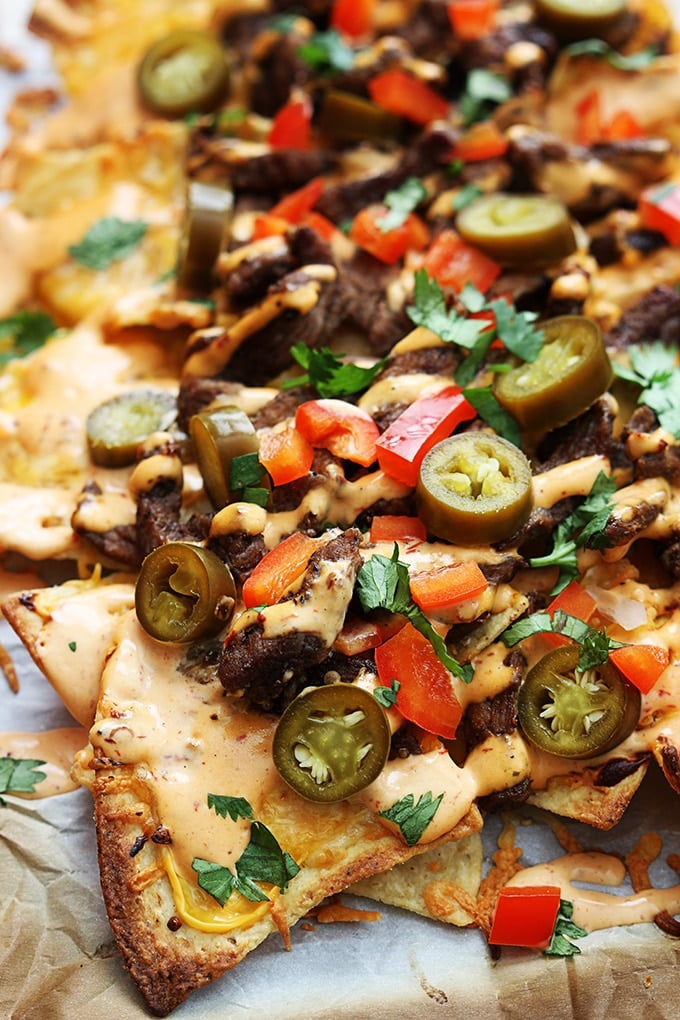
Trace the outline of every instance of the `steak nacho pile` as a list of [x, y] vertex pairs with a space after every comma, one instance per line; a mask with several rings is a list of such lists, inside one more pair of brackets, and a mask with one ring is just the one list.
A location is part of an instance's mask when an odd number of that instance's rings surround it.
[[[650, 768], [666, 777], [669, 816], [680, 793], [680, 163], [680, 56], [669, 13], [662, 3], [445, 0], [246, 0], [138, 5], [121, 0], [36, 4], [30, 28], [49, 41], [64, 89], [20, 91], [9, 113], [10, 138], [0, 164], [0, 185], [11, 194], [0, 210], [0, 527], [5, 617], [75, 719], [66, 739], [71, 783], [92, 791], [103, 896], [117, 946], [150, 1012], [161, 1016], [236, 964], [275, 931], [289, 947], [292, 925], [344, 890], [483, 932], [489, 943], [569, 956], [589, 930], [639, 920], [679, 935], [680, 885], [651, 890], [647, 866], [662, 852], [648, 832], [627, 864], [633, 896], [603, 895], [593, 912], [571, 878], [617, 885], [626, 870], [620, 859], [570, 845], [564, 857], [526, 867], [511, 835], [517, 819], [573, 819], [603, 831], [616, 827]], [[54, 787], [54, 761], [22, 757], [10, 736], [0, 735], [0, 794], [42, 796]], [[484, 868], [481, 831], [499, 813], [506, 824], [491, 870]]]

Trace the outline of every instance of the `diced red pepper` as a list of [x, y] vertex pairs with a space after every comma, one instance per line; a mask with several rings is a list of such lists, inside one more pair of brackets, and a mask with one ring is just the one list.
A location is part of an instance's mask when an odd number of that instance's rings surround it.
[[[560, 610], [587, 623], [595, 612], [597, 605], [595, 600], [582, 586], [578, 581], [574, 580], [557, 595], [547, 607], [546, 611], [553, 617], [556, 611]], [[544, 641], [554, 647], [571, 643], [569, 638], [561, 634], [547, 632], [543, 636]]]
[[607, 121], [603, 118], [601, 95], [597, 89], [592, 89], [584, 95], [575, 108], [578, 120], [576, 131], [576, 140], [579, 144], [587, 146], [602, 141], [614, 141], [641, 137], [645, 134], [634, 114], [627, 110], [619, 110]]
[[445, 119], [449, 111], [449, 104], [447, 100], [419, 78], [399, 69], [392, 69], [382, 72], [368, 81], [368, 89], [370, 97], [376, 104], [393, 113], [419, 124], [427, 124], [434, 120]]
[[330, 398], [307, 401], [297, 407], [295, 423], [298, 430], [314, 447], [325, 449], [337, 456], [354, 462], [367, 467], [376, 460], [376, 441], [380, 434], [378, 427], [369, 414], [351, 403], [338, 399]]
[[257, 565], [243, 584], [242, 593], [245, 606], [249, 608], [276, 603], [303, 573], [311, 556], [317, 545], [314, 539], [300, 532], [294, 532], [272, 549]]
[[331, 11], [330, 20], [330, 27], [351, 39], [359, 39], [370, 33], [373, 27], [376, 0], [334, 0]]
[[494, 29], [500, 0], [450, 0], [447, 6], [447, 13], [454, 33], [458, 39], [466, 41], [480, 39]]
[[375, 542], [391, 542], [398, 541], [407, 542], [415, 540], [424, 541], [427, 536], [425, 527], [419, 518], [401, 515], [378, 515], [372, 518], [370, 533], [370, 541]]
[[309, 227], [315, 231], [322, 238], [329, 241], [333, 239], [334, 235], [339, 234], [339, 230], [333, 222], [321, 214], [312, 209], [305, 214], [301, 221], [302, 225]]
[[413, 599], [424, 612], [435, 612], [481, 595], [488, 587], [488, 582], [476, 561], [463, 561], [458, 563], [441, 566], [432, 570], [415, 573], [410, 577], [410, 588]]
[[505, 135], [492, 120], [477, 122], [453, 144], [452, 159], [467, 162], [478, 162], [503, 156], [507, 150], [509, 144]]
[[253, 225], [252, 236], [252, 240], [259, 240], [267, 237], [283, 235], [289, 230], [291, 225], [289, 221], [282, 217], [273, 215], [270, 213], [261, 213], [256, 215]]
[[259, 460], [267, 470], [275, 485], [283, 485], [306, 476], [311, 468], [314, 454], [313, 447], [293, 425], [289, 424], [282, 430], [272, 430], [262, 433], [260, 437]]
[[670, 658], [668, 650], [662, 647], [643, 643], [625, 646], [611, 651], [609, 658], [625, 677], [644, 694], [648, 693], [656, 683], [670, 662]]
[[292, 148], [300, 150], [307, 150], [311, 144], [311, 126], [313, 109], [311, 100], [305, 96], [288, 101], [275, 115], [267, 140], [270, 146], [274, 148]]
[[447, 739], [453, 739], [462, 715], [462, 709], [454, 691], [451, 675], [437, 657], [431, 643], [408, 621], [394, 636], [375, 649], [376, 668], [382, 685], [390, 688], [395, 679], [399, 685], [396, 697], [396, 706], [403, 716], [427, 731]]
[[552, 936], [560, 906], [561, 892], [559, 886], [543, 885], [539, 886], [507, 886], [500, 889], [488, 943], [498, 945], [543, 948], [547, 947]]
[[269, 215], [282, 218], [292, 224], [298, 224], [308, 215], [324, 191], [325, 183], [323, 177], [314, 177], [306, 184], [285, 196], [269, 210]]
[[473, 419], [476, 415], [475, 409], [462, 395], [460, 386], [449, 386], [435, 394], [418, 399], [398, 416], [378, 438], [376, 444], [379, 465], [385, 473], [406, 485], [415, 487], [421, 463], [426, 454], [436, 443], [450, 435], [461, 422]]
[[394, 264], [410, 250], [422, 250], [429, 242], [429, 231], [424, 222], [414, 213], [409, 214], [401, 225], [388, 230], [382, 229], [381, 220], [387, 215], [388, 209], [383, 205], [372, 205], [361, 210], [355, 217], [350, 228], [349, 235], [353, 242], [386, 264]]
[[671, 245], [680, 245], [680, 185], [673, 183], [665, 183], [647, 188], [640, 197], [638, 208], [641, 222], [644, 227], [662, 232]]
[[621, 110], [616, 112], [606, 126], [605, 139], [611, 141], [639, 138], [644, 136], [644, 131], [639, 122], [631, 112], [626, 110]]
[[487, 255], [465, 241], [454, 230], [446, 229], [439, 233], [424, 256], [423, 267], [430, 278], [434, 279], [444, 288], [450, 288], [459, 294], [467, 283], [471, 284], [484, 294], [501, 273], [501, 266]]

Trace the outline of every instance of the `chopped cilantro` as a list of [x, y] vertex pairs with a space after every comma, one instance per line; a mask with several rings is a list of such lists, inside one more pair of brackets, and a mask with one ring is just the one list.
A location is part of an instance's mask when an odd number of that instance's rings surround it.
[[614, 479], [600, 472], [594, 482], [590, 492], [582, 504], [557, 526], [552, 536], [553, 546], [552, 550], [543, 556], [530, 558], [529, 564], [533, 567], [557, 566], [559, 570], [558, 579], [550, 594], [557, 594], [578, 576], [577, 548], [606, 548], [611, 543], [604, 533], [604, 529], [614, 507], [611, 498], [617, 487]]
[[490, 385], [486, 387], [471, 387], [463, 389], [462, 394], [475, 409], [477, 413], [496, 433], [515, 445], [521, 448], [522, 442], [521, 431], [515, 420], [498, 402], [492, 392]]
[[311, 68], [318, 74], [328, 74], [338, 71], [348, 71], [354, 66], [354, 52], [335, 29], [314, 33], [307, 41], [298, 48], [298, 56]]
[[400, 687], [400, 682], [393, 678], [389, 687], [385, 686], [376, 686], [373, 691], [374, 697], [383, 708], [387, 709], [392, 707], [396, 704], [398, 692]]
[[297, 342], [291, 349], [292, 357], [306, 370], [305, 374], [284, 383], [283, 388], [309, 384], [315, 387], [321, 397], [328, 398], [353, 395], [368, 388], [387, 362], [385, 357], [369, 367], [364, 367], [342, 360], [343, 355], [336, 355], [328, 348], [312, 349], [302, 342]]
[[253, 503], [265, 507], [270, 497], [270, 489], [258, 484], [266, 475], [266, 470], [259, 460], [256, 452], [252, 452], [233, 457], [230, 464], [229, 481], [230, 492], [237, 493], [240, 501]]
[[614, 363], [614, 371], [618, 377], [633, 382], [642, 388], [637, 403], [647, 405], [655, 412], [662, 427], [680, 439], [680, 407], [677, 400], [677, 395], [680, 384], [680, 366], [678, 362], [679, 349], [675, 346], [667, 346], [659, 341], [649, 344], [629, 347], [630, 367]]
[[52, 318], [44, 312], [24, 310], [16, 313], [0, 321], [0, 365], [4, 364], [14, 358], [21, 358], [40, 348], [44, 343], [55, 331], [57, 327]]
[[573, 923], [573, 914], [574, 910], [573, 903], [561, 898], [559, 909], [550, 943], [542, 954], [546, 956], [560, 956], [565, 957], [580, 954], [581, 950], [570, 940], [582, 938], [588, 934], [587, 930]]
[[527, 637], [542, 633], [556, 633], [566, 636], [580, 645], [578, 668], [582, 673], [606, 662], [612, 650], [625, 646], [621, 643], [610, 638], [605, 631], [594, 628], [579, 618], [572, 616], [559, 609], [553, 614], [544, 611], [534, 613], [512, 624], [502, 635], [503, 642], [510, 648]]
[[418, 178], [410, 177], [403, 182], [398, 188], [387, 192], [384, 198], [384, 203], [388, 208], [388, 213], [375, 221], [381, 231], [385, 232], [396, 228], [402, 225], [410, 214], [427, 196], [427, 192], [423, 184]]
[[[37, 770], [47, 763], [43, 760], [2, 757], [0, 761], [0, 794], [7, 793], [34, 793], [36, 785], [46, 779], [46, 773]], [[5, 806], [5, 802], [0, 796], [0, 805]]]
[[411, 597], [408, 567], [398, 559], [398, 547], [395, 542], [394, 550], [391, 558], [376, 554], [364, 563], [358, 573], [355, 590], [363, 609], [367, 612], [376, 609], [385, 609], [403, 616], [425, 637], [430, 641], [438, 658], [451, 673], [467, 683], [471, 681], [473, 676], [473, 669], [470, 663], [462, 665], [449, 654], [444, 640]]
[[616, 50], [603, 40], [598, 38], [591, 38], [572, 43], [563, 50], [563, 54], [570, 57], [595, 56], [604, 60], [612, 66], [620, 70], [638, 70], [648, 66], [658, 55], [658, 48], [653, 45], [629, 54], [622, 54]]
[[68, 250], [70, 256], [76, 261], [87, 268], [95, 270], [104, 270], [114, 262], [122, 260], [132, 253], [138, 246], [147, 232], [148, 226], [143, 220], [127, 221], [114, 217], [106, 217], [95, 223], [87, 232], [79, 243], [71, 245]]
[[464, 348], [472, 348], [481, 332], [489, 327], [484, 321], [470, 319], [452, 309], [447, 309], [446, 299], [438, 282], [430, 277], [423, 268], [415, 272], [414, 285], [414, 305], [408, 306], [406, 310], [409, 317], [415, 324], [429, 329], [446, 342], [453, 342]]
[[[255, 883], [259, 882], [276, 885], [283, 893], [287, 889], [288, 883], [300, 871], [299, 867], [290, 854], [282, 849], [272, 832], [260, 821], [251, 821], [249, 842], [235, 865], [235, 875], [228, 867], [200, 858], [193, 858], [192, 867], [197, 874], [199, 886], [211, 895], [223, 906], [227, 902], [233, 891], [237, 891], [247, 899], [253, 902], [267, 901], [270, 897]], [[253, 819], [252, 807], [245, 798], [208, 794], [208, 804], [222, 817]]]
[[495, 106], [508, 100], [512, 95], [512, 87], [507, 78], [500, 74], [483, 68], [474, 68], [468, 75], [466, 80], [465, 89], [460, 99], [460, 111], [466, 127], [487, 117]]
[[457, 212], [464, 208], [473, 201], [481, 196], [484, 192], [476, 185], [472, 184], [468, 184], [461, 189], [454, 198], [452, 202], [452, 209]]
[[71, 652], [75, 652], [77, 649], [77, 643], [74, 639], [73, 641], [68, 642], [68, 647]]
[[391, 821], [398, 826], [407, 845], [412, 846], [418, 842], [427, 827], [434, 817], [443, 797], [443, 793], [433, 799], [432, 794], [429, 790], [428, 792], [420, 795], [416, 803], [413, 793], [409, 793], [393, 804], [390, 808], [379, 812], [379, 815]]

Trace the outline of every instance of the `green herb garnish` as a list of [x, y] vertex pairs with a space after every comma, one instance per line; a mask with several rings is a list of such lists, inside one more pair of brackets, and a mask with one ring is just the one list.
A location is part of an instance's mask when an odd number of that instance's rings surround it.
[[353, 67], [355, 57], [353, 49], [346, 43], [335, 29], [315, 33], [297, 49], [298, 56], [311, 68], [318, 74], [328, 74], [338, 71], [348, 71]]
[[385, 686], [376, 686], [373, 690], [373, 695], [378, 702], [383, 708], [388, 709], [396, 705], [398, 692], [401, 686], [399, 680], [393, 679], [389, 687]]
[[[3, 757], [0, 760], [0, 794], [9, 793], [35, 793], [35, 788], [37, 784], [44, 781], [47, 777], [45, 772], [38, 771], [40, 767], [46, 764], [44, 760]], [[5, 800], [0, 796], [0, 805], [5, 806]]]
[[471, 681], [473, 676], [473, 667], [469, 663], [462, 665], [449, 654], [443, 639], [411, 597], [408, 567], [398, 559], [399, 550], [396, 542], [391, 559], [377, 554], [364, 563], [358, 572], [355, 590], [363, 609], [368, 612], [375, 609], [385, 609], [403, 616], [425, 637], [429, 640], [440, 662], [455, 676], [467, 683]]
[[376, 220], [376, 224], [382, 232], [386, 232], [402, 225], [406, 220], [408, 216], [427, 196], [427, 192], [423, 184], [418, 178], [410, 177], [403, 182], [398, 188], [387, 192], [383, 200], [389, 211], [383, 216]]
[[314, 386], [321, 397], [328, 398], [353, 395], [367, 389], [373, 382], [376, 376], [386, 364], [387, 359], [383, 358], [370, 367], [364, 367], [342, 360], [343, 356], [334, 354], [329, 348], [313, 349], [298, 341], [291, 349], [292, 357], [306, 370], [305, 374], [286, 381], [281, 387], [285, 389], [308, 384]]
[[252, 503], [262, 506], [266, 506], [270, 496], [269, 488], [258, 484], [266, 475], [266, 470], [259, 460], [256, 451], [234, 457], [231, 461], [229, 475], [229, 488], [231, 492], [237, 493], [240, 501]]
[[678, 363], [678, 348], [674, 346], [667, 346], [658, 341], [647, 345], [632, 346], [628, 349], [630, 363], [630, 367], [614, 363], [614, 372], [618, 377], [634, 383], [641, 387], [637, 403], [647, 405], [655, 412], [661, 426], [673, 434], [675, 438], [680, 438], [680, 408], [677, 397], [680, 386], [680, 367]]
[[396, 802], [389, 808], [378, 813], [398, 826], [407, 845], [412, 846], [416, 844], [433, 818], [443, 798], [443, 793], [433, 799], [432, 794], [429, 790], [428, 792], [419, 796], [417, 803], [413, 794], [409, 793]]
[[559, 909], [550, 943], [542, 954], [546, 956], [560, 956], [565, 957], [580, 954], [581, 950], [570, 940], [583, 938], [588, 934], [587, 930], [573, 923], [573, 902], [561, 899]]
[[127, 221], [114, 217], [106, 217], [95, 223], [87, 232], [80, 242], [69, 247], [68, 252], [73, 259], [87, 268], [94, 270], [104, 270], [114, 262], [122, 260], [132, 253], [139, 245], [147, 232], [148, 224], [141, 220]]
[[512, 97], [512, 87], [507, 78], [500, 74], [483, 68], [478, 68], [471, 70], [467, 77], [464, 91], [460, 99], [460, 111], [466, 126], [487, 118], [495, 106], [506, 101]]
[[592, 627], [584, 621], [561, 610], [556, 610], [553, 615], [544, 611], [531, 614], [511, 625], [501, 636], [504, 643], [510, 648], [525, 638], [543, 633], [552, 633], [564, 635], [580, 645], [577, 669], [582, 672], [594, 668], [605, 663], [613, 649], [624, 647], [624, 643], [611, 639], [606, 632]]
[[570, 57], [593, 56], [603, 59], [612, 66], [620, 70], [638, 70], [649, 66], [659, 53], [658, 47], [650, 46], [638, 51], [628, 54], [622, 54], [613, 48], [603, 40], [598, 38], [591, 38], [572, 43], [563, 49], [562, 54]]
[[57, 328], [52, 318], [44, 312], [24, 310], [16, 313], [0, 321], [0, 366], [15, 358], [20, 358], [32, 353], [41, 347]]
[[464, 348], [472, 348], [481, 332], [488, 329], [488, 322], [470, 319], [452, 309], [447, 308], [445, 296], [438, 282], [430, 277], [423, 268], [414, 273], [414, 304], [406, 308], [407, 315], [415, 324], [429, 329], [446, 342], [453, 342]]

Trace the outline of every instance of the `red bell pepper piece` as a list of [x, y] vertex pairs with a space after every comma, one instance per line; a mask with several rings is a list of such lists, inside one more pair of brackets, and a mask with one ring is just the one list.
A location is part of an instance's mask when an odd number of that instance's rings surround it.
[[427, 124], [432, 121], [446, 118], [449, 111], [449, 104], [447, 100], [419, 78], [399, 69], [392, 69], [383, 72], [368, 81], [368, 89], [370, 97], [376, 104], [393, 113], [419, 124]]
[[445, 229], [434, 239], [424, 258], [423, 267], [429, 276], [434, 279], [444, 288], [449, 288], [460, 294], [466, 283], [470, 283], [484, 294], [501, 273], [501, 266], [487, 255], [465, 241], [454, 230]]
[[379, 515], [372, 518], [370, 530], [370, 541], [375, 542], [391, 542], [400, 541], [404, 542], [423, 541], [427, 538], [425, 526], [419, 518], [402, 515]]
[[462, 715], [462, 709], [454, 690], [451, 675], [437, 657], [431, 643], [408, 621], [395, 635], [375, 649], [376, 668], [382, 685], [390, 688], [395, 680], [399, 685], [396, 697], [396, 706], [403, 716], [427, 731], [447, 739], [453, 739]]
[[503, 156], [508, 149], [508, 140], [504, 134], [493, 121], [480, 121], [472, 126], [469, 130], [456, 141], [453, 148], [452, 159], [467, 162], [477, 162]]
[[307, 401], [297, 407], [295, 422], [296, 427], [305, 439], [315, 447], [325, 449], [339, 457], [367, 467], [376, 460], [376, 441], [380, 434], [378, 427], [371, 416], [367, 412], [344, 400], [330, 398]]
[[351, 39], [357, 39], [367, 35], [373, 28], [376, 0], [334, 0], [330, 16], [330, 27]]
[[663, 233], [671, 245], [680, 245], [680, 186], [674, 183], [665, 183], [647, 188], [642, 194], [639, 200], [638, 209], [642, 225], [650, 229], [656, 230]]
[[458, 563], [445, 565], [432, 570], [415, 573], [410, 577], [410, 587], [412, 598], [424, 612], [435, 612], [481, 595], [488, 587], [488, 582], [476, 561], [463, 561]]
[[410, 250], [422, 250], [429, 242], [429, 231], [423, 221], [414, 213], [409, 214], [401, 225], [387, 230], [382, 229], [380, 221], [387, 215], [387, 207], [383, 205], [372, 205], [362, 210], [355, 216], [350, 228], [349, 236], [356, 244], [386, 264], [394, 264]]
[[311, 211], [324, 190], [325, 184], [323, 177], [314, 177], [306, 184], [285, 196], [269, 210], [269, 215], [285, 219], [288, 223], [297, 224]]
[[276, 603], [302, 574], [317, 544], [314, 539], [300, 532], [294, 532], [265, 555], [245, 581], [242, 590], [243, 600], [247, 609]]
[[308, 149], [311, 144], [311, 126], [313, 109], [311, 101], [308, 97], [304, 96], [289, 101], [275, 114], [267, 141], [272, 148], [292, 148], [300, 150]]
[[275, 485], [282, 485], [306, 476], [312, 465], [314, 450], [312, 446], [292, 424], [288, 424], [283, 430], [272, 430], [261, 434], [260, 438], [259, 459], [268, 472]]
[[[560, 610], [587, 623], [595, 612], [597, 604], [593, 597], [584, 589], [578, 581], [574, 580], [557, 595], [547, 607], [546, 611], [553, 617], [556, 611]], [[570, 639], [564, 635], [556, 633], [546, 632], [543, 636], [546, 643], [554, 647], [571, 643]]]
[[670, 658], [668, 650], [662, 647], [643, 643], [623, 646], [610, 652], [609, 658], [625, 677], [644, 694], [648, 693], [656, 683], [670, 662]]
[[454, 33], [458, 39], [466, 41], [480, 39], [492, 30], [495, 26], [499, 4], [498, 0], [450, 0], [447, 6], [447, 13]]
[[376, 443], [378, 462], [384, 472], [404, 484], [415, 487], [421, 463], [426, 454], [436, 443], [450, 435], [461, 422], [473, 419], [476, 415], [475, 408], [461, 395], [461, 387], [449, 386], [438, 393], [418, 399], [398, 416], [379, 437]]
[[560, 886], [542, 885], [540, 886], [507, 886], [500, 889], [489, 938], [489, 944], [542, 948], [547, 947], [553, 933], [560, 905], [561, 893]]

